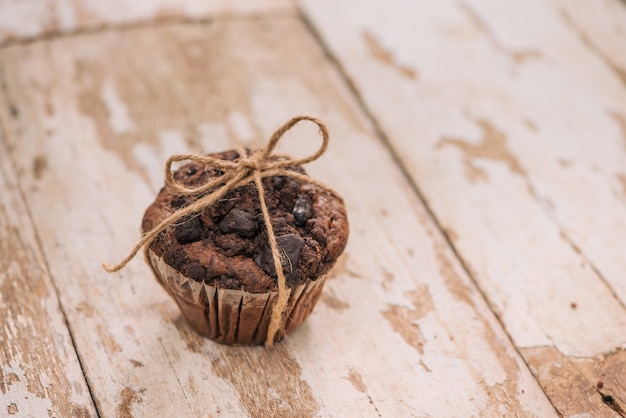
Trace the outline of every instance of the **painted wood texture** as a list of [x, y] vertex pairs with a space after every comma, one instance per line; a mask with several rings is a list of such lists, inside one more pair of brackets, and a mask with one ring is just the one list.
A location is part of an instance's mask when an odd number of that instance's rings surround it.
[[[11, 154], [45, 254], [101, 416], [479, 416], [512, 415], [549, 417], [558, 415], [492, 313], [378, 137], [343, 80], [299, 18], [224, 21], [117, 30], [8, 47], [0, 51], [6, 102], [0, 113]], [[237, 145], [258, 146], [281, 123], [298, 112], [317, 115], [329, 124], [334, 141], [323, 159], [310, 165], [310, 173], [344, 193], [353, 229], [349, 247], [330, 278], [319, 306], [305, 324], [275, 349], [219, 346], [194, 334], [174, 304], [152, 278], [143, 260], [135, 260], [121, 274], [109, 275], [100, 269], [100, 262], [118, 260], [137, 238], [140, 217], [163, 183], [161, 166], [168, 155], [186, 151], [217, 151]], [[317, 140], [310, 127], [300, 126], [288, 135], [284, 150], [300, 156], [313, 149]]]
[[[141, 416], [599, 416], [626, 416], [626, 300], [625, 273], [626, 147], [625, 8], [618, 0], [534, 0], [518, 3], [477, 0], [429, 2], [360, 2], [302, 1], [300, 15], [287, 0], [206, 2], [157, 0], [126, 3], [0, 0], [0, 71], [0, 287], [0, 416]], [[197, 336], [139, 258], [117, 275], [105, 274], [99, 264], [119, 260], [137, 238], [141, 215], [163, 184], [162, 163], [173, 153], [223, 150], [238, 145], [257, 147], [285, 120], [298, 113], [317, 115], [328, 123], [332, 137], [330, 150], [307, 171], [344, 193], [353, 229], [348, 247], [328, 281], [318, 307], [304, 325], [275, 348], [222, 346]], [[300, 156], [314, 149], [317, 139], [312, 126], [297, 126], [280, 147]]]
[[585, 412], [597, 416], [615, 416], [595, 387], [601, 379], [604, 392], [610, 390], [624, 412], [626, 397], [626, 239], [626, 83], [624, 61], [626, 54], [624, 5], [617, 1], [579, 2], [543, 1], [513, 2], [486, 1], [400, 2], [341, 2], [304, 0], [302, 4], [306, 16], [354, 86], [411, 179], [415, 183], [479, 288], [559, 411], [567, 416]]
[[[95, 409], [84, 377], [54, 288], [45, 261], [42, 256], [36, 234], [32, 227], [30, 215], [24, 203], [0, 129], [0, 189], [2, 193], [0, 206], [0, 416], [33, 417], [57, 416], [88, 417], [96, 416]], [[42, 166], [35, 161], [35, 169], [39, 170]]]
[[0, 0], [0, 45], [58, 35], [84, 31], [91, 31], [105, 27], [126, 26], [134, 24], [173, 20], [198, 20], [228, 16], [293, 13], [294, 9], [291, 0], [172, 0], [137, 0], [133, 1], [115, 0], [102, 1], [94, 0]]

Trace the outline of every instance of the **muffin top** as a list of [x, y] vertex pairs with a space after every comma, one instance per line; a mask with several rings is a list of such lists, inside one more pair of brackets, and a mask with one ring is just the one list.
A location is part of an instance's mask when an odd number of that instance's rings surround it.
[[[222, 288], [242, 290], [252, 293], [263, 293], [277, 290], [277, 277], [261, 210], [258, 192], [254, 182], [227, 192], [221, 200], [160, 233], [149, 248], [167, 264], [189, 278]], [[349, 230], [346, 212], [342, 201], [331, 193], [315, 185], [305, 183], [287, 176], [263, 178], [266, 203], [279, 249], [283, 256], [282, 267], [289, 287], [297, 286], [308, 279], [314, 280], [328, 271], [345, 248]], [[154, 228], [165, 218], [194, 201], [196, 197], [179, 194], [165, 186], [146, 211], [141, 224], [144, 233]], [[175, 181], [189, 187], [197, 187], [222, 174], [218, 169], [189, 162], [174, 173]], [[240, 156], [235, 150], [209, 155], [226, 160], [234, 160]], [[295, 166], [287, 169], [306, 174], [301, 167]]]

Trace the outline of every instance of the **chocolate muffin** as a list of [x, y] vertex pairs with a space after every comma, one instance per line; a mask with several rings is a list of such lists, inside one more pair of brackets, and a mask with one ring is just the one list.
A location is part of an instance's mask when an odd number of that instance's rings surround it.
[[[149, 246], [147, 251], [148, 259], [159, 281], [177, 302], [187, 320], [197, 332], [220, 343], [231, 344], [260, 344], [266, 341], [271, 312], [278, 295], [277, 275], [261, 210], [258, 191], [252, 182], [228, 192], [216, 203], [164, 230]], [[275, 340], [279, 340], [304, 321], [311, 312], [321, 293], [326, 274], [344, 249], [347, 241], [349, 228], [345, 208], [340, 198], [324, 188], [286, 176], [275, 176], [263, 178], [265, 199], [278, 247], [282, 255], [282, 266], [289, 296], [287, 307], [283, 312], [282, 330], [277, 333]], [[165, 186], [145, 213], [142, 222], [143, 233], [148, 232], [174, 212], [192, 203], [197, 197], [180, 194]], [[173, 175], [177, 183], [190, 187], [201, 185], [222, 174], [219, 169], [192, 162], [181, 167]], [[240, 156], [236, 150], [210, 155], [223, 160], [235, 160]], [[306, 174], [300, 166], [293, 166], [286, 169]]]

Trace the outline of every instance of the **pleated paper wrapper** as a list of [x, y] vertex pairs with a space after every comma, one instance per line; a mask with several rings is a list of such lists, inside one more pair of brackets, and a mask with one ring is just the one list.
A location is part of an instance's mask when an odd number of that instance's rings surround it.
[[[220, 343], [235, 345], [248, 345], [263, 344], [266, 340], [272, 309], [277, 299], [278, 292], [252, 293], [240, 290], [224, 289], [188, 278], [168, 265], [151, 250], [148, 250], [148, 258], [160, 282], [173, 297], [190, 325], [200, 334]], [[287, 306], [283, 314], [283, 328], [276, 334], [275, 342], [283, 339], [285, 335], [302, 323], [311, 313], [320, 296], [326, 277], [322, 276], [314, 280], [309, 280], [298, 286], [286, 289], [290, 295]]]

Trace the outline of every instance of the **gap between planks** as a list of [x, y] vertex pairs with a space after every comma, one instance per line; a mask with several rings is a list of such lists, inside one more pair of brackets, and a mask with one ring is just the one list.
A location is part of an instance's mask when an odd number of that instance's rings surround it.
[[[562, 236], [563, 242], [564, 247], [570, 246], [570, 249], [579, 256], [580, 260], [586, 262], [590, 269], [595, 273], [597, 278], [602, 282], [605, 287], [611, 290], [607, 293], [611, 294], [614, 299], [618, 301], [622, 308], [624, 307], [624, 302], [618, 298], [615, 289], [608, 282], [608, 281], [604, 275], [598, 273], [598, 266], [589, 262], [589, 257], [581, 252], [576, 244], [569, 236], [565, 235], [564, 231], [564, 227], [557, 222], [558, 221], [548, 214], [546, 215], [548, 221], [554, 226], [556, 231]], [[435, 215], [431, 209], [431, 205], [428, 205], [426, 200], [424, 196], [421, 192], [417, 184], [417, 176], [414, 182], [409, 178], [409, 183], [416, 187], [416, 192], [418, 196], [422, 199], [422, 203], [426, 208], [430, 210], [430, 214], [438, 225], [439, 228], [444, 234], [448, 243], [458, 257], [463, 266], [467, 273], [483, 296], [483, 297], [487, 296], [482, 291], [481, 287], [476, 284], [477, 282], [476, 277], [471, 274], [471, 270], [461, 257], [459, 253], [456, 250], [456, 248], [453, 244], [454, 239], [454, 235], [451, 236], [442, 225], [439, 220], [439, 218]], [[351, 80], [347, 80], [348, 84], [349, 84], [353, 87], [354, 93], [359, 99], [365, 111], [372, 120], [372, 122], [378, 125], [378, 120], [372, 115], [376, 112], [368, 112], [368, 107], [364, 103], [368, 103], [368, 101], [364, 99], [364, 97], [358, 94], [359, 89], [354, 88], [354, 83], [351, 82]], [[389, 145], [390, 139], [383, 135], [383, 140], [386, 141], [391, 153], [393, 154], [397, 162], [399, 167], [401, 167], [406, 176], [409, 170], [407, 166], [409, 163], [408, 159], [406, 165], [401, 163], [401, 158], [402, 154], [394, 152], [393, 148], [390, 143]], [[545, 216], [546, 209], [544, 206], [545, 202], [541, 198], [534, 190], [531, 183], [529, 179], [525, 177], [525, 182], [526, 186], [532, 193], [532, 197], [538, 204]], [[608, 349], [605, 346], [605, 351], [601, 353], [597, 353], [596, 357], [594, 357], [596, 361], [599, 361], [597, 357], [605, 356], [603, 355], [608, 355], [607, 351]], [[337, 59], [334, 59], [335, 63], [341, 70], [342, 75], [347, 73], [337, 61]], [[388, 64], [390, 64], [385, 56], [381, 57], [377, 56], [376, 52], [371, 53], [377, 58], [381, 58]], [[517, 350], [520, 352], [520, 350], [526, 354], [529, 350], [524, 348], [522, 348]], [[526, 360], [530, 357], [532, 359], [532, 355], [528, 354], [524, 359], [527, 363], [531, 360]], [[321, 38], [320, 33], [315, 30], [312, 31], [317, 35], [318, 39]], [[579, 374], [583, 374], [580, 369], [574, 363], [573, 365], [579, 372]], [[544, 380], [541, 376], [535, 375], [536, 380]], [[609, 350], [619, 354], [620, 350]], [[498, 305], [487, 304], [491, 308]], [[326, 46], [326, 52], [332, 55], [328, 52], [330, 48]], [[576, 304], [572, 303], [572, 309], [575, 309], [575, 305]], [[567, 360], [567, 356], [564, 355], [564, 360]], [[319, 30], [324, 32], [324, 27]], [[496, 313], [496, 316], [501, 323], [500, 319]], [[309, 21], [309, 27], [313, 26]], [[338, 53], [340, 59], [342, 54]], [[319, 42], [325, 45], [327, 45], [323, 42]], [[570, 358], [576, 358], [574, 355]], [[396, 69], [402, 69], [398, 68], [396, 65]], [[507, 331], [507, 334], [511, 335]], [[551, 403], [553, 400], [551, 397]], [[561, 401], [565, 401], [562, 398]], [[381, 130], [380, 126], [378, 129]], [[402, 147], [397, 147], [400, 149]], [[544, 392], [546, 391], [544, 387]], [[331, 44], [333, 43], [329, 41]]]
[[67, 38], [72, 38], [109, 32], [114, 31], [121, 31], [145, 28], [156, 28], [179, 24], [200, 25], [218, 22], [246, 20], [286, 19], [294, 17], [294, 12], [289, 10], [279, 10], [277, 11], [262, 11], [247, 13], [228, 13], [228, 12], [196, 17], [190, 16], [163, 16], [154, 18], [140, 19], [134, 21], [118, 23], [111, 23], [101, 22], [66, 32], [61, 30], [49, 32], [44, 32], [38, 35], [30, 37], [12, 38], [0, 43], [0, 51], [13, 47], [41, 42], [52, 41]]
[[[377, 141], [381, 140], [379, 139], [381, 138], [376, 138]], [[440, 229], [440, 228], [439, 227], [439, 229]], [[491, 311], [490, 310], [490, 312], [491, 312]]]
[[[100, 417], [99, 409], [90, 383], [85, 371], [83, 364], [83, 360], [78, 351], [75, 337], [68, 320], [66, 311], [61, 300], [59, 290], [53, 277], [50, 268], [38, 230], [34, 221], [32, 211], [25, 196], [24, 189], [18, 174], [17, 165], [11, 148], [6, 141], [7, 136], [5, 126], [0, 114], [0, 148], [5, 154], [8, 167], [7, 168], [13, 175], [16, 187], [17, 197], [21, 202], [21, 206], [23, 206], [30, 228], [33, 234], [35, 248], [34, 250], [43, 265], [45, 275], [49, 278], [47, 282], [56, 300], [56, 304], [60, 312], [62, 321], [68, 334], [71, 345], [87, 389], [93, 410], [98, 418]], [[6, 79], [4, 69], [0, 62], [0, 91], [4, 96], [5, 102], [9, 107], [11, 104], [10, 96], [6, 87]]]
[[[524, 364], [530, 371], [530, 366], [522, 352], [516, 345], [500, 317], [494, 309], [492, 304], [479, 284], [471, 270], [453, 243], [448, 233], [426, 199], [417, 182], [410, 174], [405, 164], [400, 157], [396, 148], [392, 145], [377, 119], [367, 105], [355, 84], [322, 38], [312, 22], [299, 7], [298, 12], [307, 29], [322, 48], [327, 58], [349, 88], [359, 107], [371, 124], [376, 135], [383, 146], [390, 155], [405, 180], [415, 194], [438, 231], [442, 234], [447, 245], [477, 290], [486, 306], [490, 309], [507, 338], [509, 342]], [[560, 413], [543, 386], [533, 374], [536, 381], [555, 411]]]

